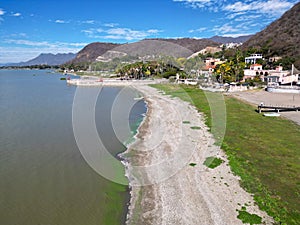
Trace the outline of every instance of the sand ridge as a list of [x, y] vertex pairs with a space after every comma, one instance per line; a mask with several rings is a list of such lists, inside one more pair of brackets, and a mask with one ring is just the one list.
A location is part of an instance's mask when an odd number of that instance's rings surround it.
[[[272, 219], [264, 212], [260, 211], [255, 204], [252, 196], [241, 188], [239, 184], [239, 177], [233, 175], [229, 168], [226, 156], [220, 148], [214, 145], [214, 141], [205, 124], [202, 115], [193, 107], [186, 102], [165, 95], [150, 86], [137, 85], [133, 87], [143, 93], [148, 106], [147, 116], [139, 129], [136, 142], [132, 144], [124, 154], [128, 159], [126, 166], [126, 172], [130, 181], [131, 195], [127, 224], [155, 224], [214, 225], [243, 224], [237, 217], [239, 208], [246, 204], [248, 213], [254, 213], [262, 217], [265, 224], [272, 224]], [[209, 156], [217, 156], [226, 161], [215, 169], [210, 169], [203, 165], [204, 160]], [[196, 163], [193, 168], [189, 163]], [[192, 126], [200, 129], [191, 129]], [[191, 123], [182, 123], [188, 121]]]

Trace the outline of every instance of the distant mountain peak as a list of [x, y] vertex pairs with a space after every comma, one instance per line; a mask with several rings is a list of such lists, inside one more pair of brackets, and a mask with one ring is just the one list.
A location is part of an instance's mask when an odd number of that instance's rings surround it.
[[41, 53], [41, 54], [34, 58], [28, 61], [24, 62], [8, 64], [7, 66], [23, 66], [42, 65], [47, 65], [51, 66], [64, 64], [65, 63], [75, 58], [77, 54], [73, 53], [59, 53], [55, 54], [51, 53]]
[[209, 39], [216, 42], [224, 44], [233, 43], [243, 43], [250, 39], [253, 35], [245, 35], [236, 37], [222, 36], [214, 36], [210, 38]]

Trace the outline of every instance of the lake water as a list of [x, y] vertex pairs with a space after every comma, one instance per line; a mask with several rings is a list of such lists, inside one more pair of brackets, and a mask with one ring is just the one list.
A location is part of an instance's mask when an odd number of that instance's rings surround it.
[[[28, 70], [0, 70], [0, 224], [11, 225], [83, 225], [120, 224], [124, 223], [129, 199], [128, 187], [107, 180], [94, 171], [84, 159], [76, 143], [73, 132], [72, 121], [72, 113], [73, 101], [76, 90], [75, 86], [67, 86], [65, 82], [60, 80], [63, 75], [48, 71]], [[127, 97], [133, 99], [132, 92], [119, 88], [107, 87], [102, 89], [97, 101], [95, 117], [98, 132], [105, 146], [113, 156], [125, 150], [124, 146], [115, 135], [111, 122], [111, 110], [116, 101], [116, 97], [120, 92], [129, 93]], [[132, 130], [136, 128], [147, 109], [143, 101], [137, 101], [132, 108], [128, 119]]]

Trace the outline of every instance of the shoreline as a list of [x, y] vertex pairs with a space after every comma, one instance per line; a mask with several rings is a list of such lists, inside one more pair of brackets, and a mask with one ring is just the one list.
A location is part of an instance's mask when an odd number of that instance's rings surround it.
[[[233, 175], [228, 165], [228, 161], [224, 152], [218, 147], [214, 145], [215, 141], [204, 123], [203, 116], [193, 107], [186, 102], [162, 94], [156, 89], [143, 85], [132, 86], [143, 94], [147, 107], [147, 112], [135, 135], [135, 141], [127, 146], [127, 150], [121, 154], [125, 159], [125, 166], [126, 176], [129, 181], [130, 198], [126, 223], [127, 224], [244, 224], [237, 218], [238, 212], [243, 205], [247, 205], [247, 211], [261, 216], [265, 224], [272, 224], [272, 219], [266, 213], [259, 210], [254, 201], [252, 195], [243, 190], [239, 184], [239, 177]], [[226, 162], [214, 169], [210, 169], [202, 164], [208, 156], [217, 156]], [[194, 131], [191, 126], [200, 127]], [[195, 167], [190, 166], [189, 163], [196, 163]], [[183, 121], [191, 122], [185, 125]]]
[[[128, 187], [129, 201], [127, 201], [126, 208], [125, 224], [127, 224], [129, 219], [132, 205], [134, 205], [135, 198], [135, 194], [133, 193], [132, 186], [130, 179], [130, 174], [129, 170], [130, 162], [130, 157], [126, 156], [129, 152], [130, 147], [137, 141], [139, 135], [140, 129], [143, 125], [145, 121], [147, 118], [148, 111], [149, 111], [148, 103], [144, 98], [144, 101], [146, 105], [146, 111], [144, 116], [143, 114], [143, 119], [136, 130], [136, 132], [134, 136], [132, 137], [132, 141], [126, 144], [126, 149], [125, 151], [118, 154], [118, 158], [119, 157], [121, 162], [124, 166], [125, 170], [125, 174], [124, 175], [128, 180]], [[138, 91], [139, 91], [140, 94], [143, 94], [136, 88], [134, 89]]]

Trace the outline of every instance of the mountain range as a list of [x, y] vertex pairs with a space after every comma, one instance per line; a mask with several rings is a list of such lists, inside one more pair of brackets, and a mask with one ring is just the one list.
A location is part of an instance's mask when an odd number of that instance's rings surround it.
[[218, 36], [214, 36], [208, 39], [213, 41], [215, 42], [224, 44], [229, 43], [243, 43], [250, 39], [253, 35], [243, 35], [245, 36], [233, 37], [228, 37]]
[[83, 62], [92, 62], [96, 60], [100, 56], [101, 56], [108, 51], [113, 50], [135, 56], [137, 55], [141, 56], [145, 55], [162, 54], [166, 54], [179, 57], [186, 57], [195, 52], [197, 52], [207, 47], [207, 46], [216, 47], [220, 45], [220, 43], [227, 43], [231, 42], [235, 43], [239, 43], [250, 38], [251, 37], [245, 36], [235, 38], [215, 36], [207, 39], [179, 38], [181, 39], [147, 39], [140, 41], [132, 43], [126, 44], [122, 44], [98, 42], [91, 43], [86, 46], [76, 54], [72, 53], [64, 54], [58, 53], [60, 54], [43, 53], [35, 58], [25, 62], [15, 63], [10, 63], [1, 66], [20, 66], [43, 65], [60, 65], [66, 63], [71, 64], [75, 64]]
[[171, 56], [182, 57], [187, 57], [208, 47], [218, 47], [222, 44], [231, 43], [243, 43], [253, 36], [248, 34], [247, 36], [233, 37], [226, 37], [216, 36], [209, 38], [198, 39], [192, 38], [165, 39], [161, 38], [151, 39], [147, 39], [140, 41], [132, 43], [126, 44], [117, 44], [96, 42], [85, 46], [82, 50], [78, 52], [76, 58], [67, 63], [70, 64], [84, 62], [91, 62], [95, 61], [98, 57], [103, 55], [105, 52], [113, 50], [119, 52], [123, 52], [129, 55], [137, 56], [137, 55], [142, 57], [146, 55], [165, 55], [167, 54]]
[[69, 64], [75, 64], [85, 62], [93, 62], [99, 57], [112, 50], [125, 53], [129, 55], [137, 56], [137, 55], [142, 57], [146, 55], [167, 55], [179, 57], [187, 57], [194, 53], [202, 50], [209, 46], [212, 47], [217, 47], [221, 44], [230, 43], [240, 43], [249, 39], [251, 35], [247, 36], [243, 36], [234, 38], [232, 37], [227, 37], [215, 36], [211, 38], [205, 38], [201, 39], [189, 38], [167, 39], [162, 38], [158, 39], [147, 39], [132, 43], [120, 44], [115, 43], [95, 42], [87, 45], [76, 54], [72, 53], [65, 54], [60, 53], [56, 54], [48, 53], [43, 53], [33, 59], [25, 62], [15, 63], [10, 63], [1, 66], [21, 66], [44, 65], [61, 65], [66, 63]]
[[76, 56], [76, 54], [72, 53], [60, 53], [56, 54], [48, 53], [43, 53], [38, 56], [28, 61], [24, 62], [16, 63], [12, 63], [4, 65], [5, 66], [23, 66], [42, 65], [47, 65], [51, 66], [60, 65], [69, 61], [75, 58]]

